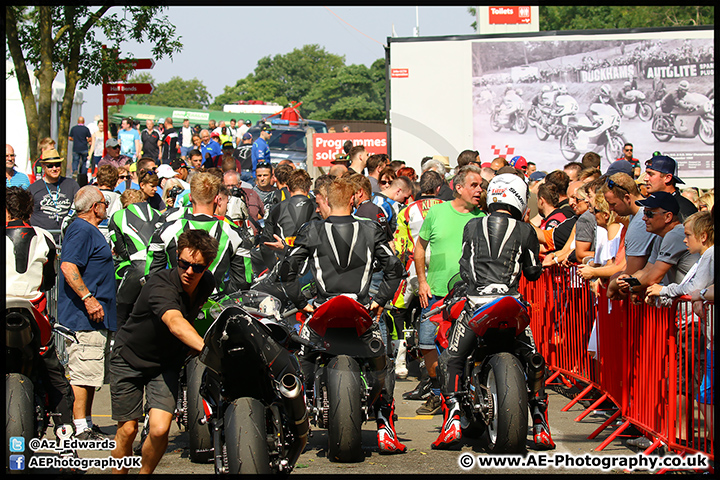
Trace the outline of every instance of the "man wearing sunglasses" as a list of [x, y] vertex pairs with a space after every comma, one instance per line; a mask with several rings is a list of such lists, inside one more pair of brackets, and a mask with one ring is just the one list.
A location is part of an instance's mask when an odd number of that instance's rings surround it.
[[627, 173], [616, 173], [607, 178], [605, 186], [597, 193], [604, 195], [611, 211], [621, 216], [629, 216], [630, 220], [624, 242], [625, 246], [626, 266], [624, 271], [612, 276], [608, 288], [608, 298], [613, 299], [621, 299], [622, 297], [616, 278], [621, 274], [633, 275], [645, 266], [653, 248], [653, 243], [658, 236], [647, 230], [643, 218], [643, 206], [635, 202], [643, 199], [634, 180]]
[[117, 139], [111, 138], [106, 141], [105, 147], [106, 153], [104, 157], [98, 162], [98, 166], [107, 165], [111, 165], [117, 168], [121, 166], [129, 165], [133, 162], [132, 158], [126, 155], [120, 154], [121, 148]]
[[675, 198], [667, 192], [657, 192], [649, 195], [647, 199], [639, 200], [635, 202], [638, 206], [644, 207], [643, 218], [647, 231], [655, 234], [659, 237], [654, 243], [652, 251], [647, 263], [643, 268], [632, 275], [639, 280], [641, 285], [631, 288], [624, 279], [631, 275], [624, 274], [620, 275], [617, 280], [618, 285], [622, 290], [630, 289], [634, 294], [648, 286], [657, 283], [680, 283], [692, 265], [699, 260], [699, 254], [691, 254], [684, 243], [684, 228], [679, 219], [679, 205]]
[[69, 357], [68, 364], [69, 378], [75, 398], [73, 409], [76, 437], [82, 440], [97, 440], [103, 432], [92, 425], [92, 406], [96, 389], [105, 383], [105, 358], [109, 352], [112, 335], [116, 328], [116, 286], [111, 248], [98, 227], [107, 216], [108, 202], [96, 186], [84, 186], [74, 196], [74, 203], [77, 216], [68, 227], [63, 241], [62, 260], [58, 285], [58, 322], [76, 333], [78, 343], [69, 343], [67, 350]]
[[[116, 447], [111, 453], [116, 459], [132, 455], [132, 446], [138, 430], [138, 423], [143, 413], [143, 395], [145, 390], [149, 413], [150, 429], [142, 450], [142, 466], [139, 473], [152, 473], [167, 449], [169, 432], [177, 402], [179, 372], [188, 354], [197, 354], [203, 347], [203, 340], [193, 326], [193, 322], [216, 285], [213, 276], [208, 269], [218, 253], [219, 242], [204, 230], [189, 229], [177, 238], [176, 267], [164, 269], [151, 276], [141, 291], [132, 313], [117, 334], [111, 361], [111, 390], [112, 418], [118, 422], [117, 432], [115, 437]], [[125, 469], [114, 473], [128, 473]]]
[[56, 244], [60, 242], [60, 229], [63, 221], [68, 215], [76, 193], [80, 188], [77, 182], [71, 178], [61, 176], [61, 169], [63, 160], [57, 150], [53, 148], [42, 152], [41, 161], [43, 177], [31, 184], [28, 190], [33, 196], [35, 204], [33, 214], [30, 219], [30, 224], [52, 232]]

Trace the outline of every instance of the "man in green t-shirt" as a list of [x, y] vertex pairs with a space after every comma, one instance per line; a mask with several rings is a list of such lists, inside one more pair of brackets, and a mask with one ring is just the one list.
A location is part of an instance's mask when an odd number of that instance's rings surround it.
[[[454, 199], [431, 207], [420, 230], [418, 240], [415, 246], [414, 258], [418, 279], [419, 288], [418, 292], [423, 314], [430, 310], [433, 303], [448, 294], [447, 284], [452, 277], [459, 272], [459, 262], [462, 252], [462, 240], [463, 230], [467, 222], [473, 218], [486, 215], [479, 207], [483, 201], [483, 197], [481, 169], [473, 164], [461, 168], [453, 181]], [[418, 414], [433, 415], [441, 412], [440, 386], [436, 376], [438, 356], [434, 343], [437, 325], [426, 319], [421, 321], [418, 329], [419, 345], [429, 375], [432, 392], [425, 403], [417, 410]], [[426, 261], [426, 253], [429, 249], [429, 257]]]

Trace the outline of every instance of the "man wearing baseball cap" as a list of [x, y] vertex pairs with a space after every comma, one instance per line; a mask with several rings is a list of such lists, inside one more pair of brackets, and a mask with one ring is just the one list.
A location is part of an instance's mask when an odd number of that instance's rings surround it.
[[513, 156], [508, 163], [511, 166], [523, 172], [524, 173], [526, 173], [528, 165], [527, 160], [522, 156]]
[[679, 219], [681, 223], [689, 216], [697, 212], [697, 209], [691, 201], [681, 195], [680, 190], [676, 188], [676, 184], [685, 184], [678, 176], [678, 166], [676, 161], [671, 157], [664, 155], [655, 155], [645, 162], [646, 167], [645, 178], [645, 182], [647, 186], [647, 192], [650, 194], [658, 192], [666, 192], [672, 195], [679, 205]]
[[273, 129], [270, 124], [266, 124], [261, 127], [260, 135], [257, 140], [252, 144], [251, 155], [252, 167], [254, 171], [258, 163], [266, 162], [271, 163], [270, 150], [267, 141], [271, 138]]
[[60, 236], [59, 232], [64, 218], [68, 215], [76, 193], [80, 188], [77, 182], [71, 178], [61, 176], [61, 169], [63, 160], [55, 147], [42, 152], [40, 161], [43, 171], [43, 177], [31, 184], [28, 190], [32, 195], [34, 200], [34, 210], [29, 222], [33, 225], [50, 231], [53, 235], [55, 242], [58, 243]]
[[[660, 238], [655, 241], [647, 263], [643, 268], [632, 275], [640, 281], [641, 285], [631, 289], [635, 295], [651, 285], [657, 283], [680, 283], [694, 263], [699, 260], [699, 255], [690, 253], [684, 242], [684, 227], [679, 218], [680, 209], [677, 200], [672, 194], [663, 191], [651, 193], [646, 199], [634, 201], [637, 206], [644, 207], [643, 216], [647, 232], [657, 234]], [[622, 290], [630, 287], [624, 279], [631, 275], [624, 274], [617, 277], [618, 287]]]

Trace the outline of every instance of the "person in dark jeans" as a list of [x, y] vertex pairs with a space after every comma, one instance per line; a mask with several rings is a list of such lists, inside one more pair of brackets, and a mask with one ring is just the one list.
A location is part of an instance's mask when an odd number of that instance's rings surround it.
[[73, 142], [73, 154], [71, 175], [77, 175], [77, 179], [81, 187], [87, 184], [87, 168], [86, 163], [89, 159], [89, 146], [92, 142], [92, 135], [89, 129], [85, 126], [83, 117], [78, 117], [78, 124], [71, 129], [69, 135], [69, 141]]

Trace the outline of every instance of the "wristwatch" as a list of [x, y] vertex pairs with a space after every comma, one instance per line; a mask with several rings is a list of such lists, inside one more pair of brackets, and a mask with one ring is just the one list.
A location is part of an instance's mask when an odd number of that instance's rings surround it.
[[706, 292], [707, 294], [708, 288], [703, 288], [699, 293], [700, 298], [704, 301], [707, 301], [705, 297]]

